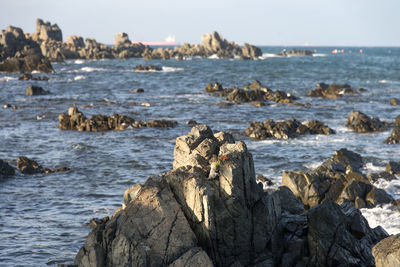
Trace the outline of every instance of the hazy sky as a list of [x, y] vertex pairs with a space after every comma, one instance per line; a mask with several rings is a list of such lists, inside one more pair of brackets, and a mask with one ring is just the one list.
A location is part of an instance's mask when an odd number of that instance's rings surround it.
[[103, 43], [113, 43], [115, 32], [127, 32], [131, 40], [145, 40], [160, 41], [170, 34], [174, 34], [178, 42], [200, 43], [201, 35], [217, 29], [227, 40], [239, 43], [247, 42], [259, 45], [311, 45], [400, 46], [400, 0], [249, 0], [245, 1], [225, 0], [206, 0], [200, 1], [178, 0], [25, 0], [0, 0], [0, 29], [4, 29], [9, 25], [20, 27], [26, 32], [34, 33], [36, 17], [58, 24], [63, 31], [64, 41], [68, 35], [79, 35], [94, 38]]

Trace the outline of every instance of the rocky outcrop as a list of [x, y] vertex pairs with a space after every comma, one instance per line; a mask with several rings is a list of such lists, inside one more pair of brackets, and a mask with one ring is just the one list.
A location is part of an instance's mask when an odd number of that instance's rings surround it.
[[353, 111], [353, 112], [349, 114], [346, 126], [350, 129], [358, 133], [368, 133], [385, 130], [384, 129], [388, 126], [387, 122], [381, 121], [377, 117], [371, 118], [365, 114], [359, 111]]
[[58, 168], [54, 168], [50, 169], [48, 168], [44, 168], [35, 161], [26, 157], [18, 157], [17, 162], [17, 169], [21, 171], [21, 173], [28, 174], [47, 173], [51, 173], [68, 171], [70, 169], [66, 167]]
[[391, 134], [385, 141], [386, 144], [396, 144], [400, 143], [400, 115], [396, 117], [394, 124], [394, 128], [391, 133]]
[[62, 42], [63, 40], [62, 32], [58, 25], [57, 24], [53, 24], [53, 26], [49, 21], [45, 22], [41, 19], [37, 19], [36, 22], [36, 32], [32, 34], [32, 39], [36, 41], [46, 41], [51, 40], [58, 41]]
[[162, 67], [151, 65], [138, 65], [133, 68], [136, 71], [162, 71]]
[[301, 50], [293, 49], [288, 51], [285, 49], [284, 49], [277, 55], [286, 57], [291, 56], [314, 56], [312, 55], [316, 52], [309, 50]]
[[282, 185], [289, 187], [292, 192], [302, 201], [305, 206], [312, 207], [317, 205], [326, 201], [333, 201], [339, 204], [350, 202], [357, 208], [369, 208], [374, 206], [392, 202], [393, 198], [383, 190], [375, 187], [370, 182], [362, 173], [360, 169], [363, 165], [361, 155], [343, 148], [334, 153], [333, 157], [327, 160], [320, 166], [311, 172], [289, 171], [284, 171], [282, 175]]
[[251, 138], [256, 139], [271, 139], [269, 138], [285, 139], [298, 137], [299, 135], [314, 134], [322, 134], [327, 135], [336, 133], [335, 131], [327, 126], [322, 122], [316, 120], [300, 122], [293, 118], [292, 119], [283, 121], [275, 121], [271, 119], [264, 122], [252, 122], [249, 127], [245, 130], [245, 134]]
[[122, 207], [116, 211], [110, 219], [96, 220], [95, 227], [89, 235], [84, 246], [79, 250], [74, 264], [78, 266], [196, 266], [265, 266], [336, 266], [340, 263], [346, 266], [373, 266], [374, 261], [370, 249], [379, 241], [388, 235], [379, 227], [371, 229], [359, 211], [350, 205], [338, 205], [331, 202], [327, 202], [306, 212], [302, 204], [286, 186], [270, 193], [264, 192], [256, 182], [252, 156], [242, 141], [235, 143], [230, 134], [222, 132], [214, 134], [211, 129], [204, 125], [195, 125], [189, 134], [177, 138], [174, 153], [173, 170], [160, 175], [152, 176], [142, 185], [138, 184], [126, 190]]
[[75, 105], [69, 108], [68, 113], [69, 114], [63, 113], [59, 115], [59, 124], [58, 128], [62, 130], [72, 130], [94, 132], [114, 130], [116, 131], [123, 130], [130, 128], [153, 127], [159, 127], [168, 128], [173, 127], [177, 125], [177, 121], [167, 120], [151, 120], [146, 122], [140, 121], [136, 121], [130, 117], [118, 114], [115, 114], [111, 116], [101, 115], [93, 115], [88, 119]]
[[25, 36], [24, 32], [19, 28], [8, 26], [6, 30], [2, 30], [0, 37], [0, 71], [9, 72], [16, 72], [29, 73], [33, 71], [50, 72], [54, 72], [49, 60], [44, 57], [38, 44]]
[[372, 252], [373, 255], [375, 259], [376, 267], [391, 267], [400, 266], [400, 234], [398, 234], [386, 238], [382, 240], [373, 247]]
[[12, 176], [16, 173], [15, 172], [14, 168], [10, 166], [7, 162], [1, 159], [0, 160], [0, 182], [2, 178], [6, 178], [7, 177]]
[[[237, 104], [241, 103], [254, 102], [273, 101], [279, 103], [291, 103], [297, 98], [288, 93], [278, 90], [274, 91], [263, 85], [258, 81], [254, 80], [253, 82], [248, 84], [242, 88], [233, 87], [231, 88], [224, 88], [221, 84], [217, 82], [213, 84], [208, 84], [205, 91], [215, 96], [226, 97], [226, 100], [232, 101]], [[262, 104], [257, 104], [258, 106], [262, 106]]]
[[126, 44], [128, 45], [132, 43], [129, 38], [128, 34], [127, 34], [123, 32], [119, 33], [118, 32], [115, 36], [115, 45], [117, 46], [126, 45]]
[[31, 85], [27, 87], [25, 91], [25, 95], [28, 96], [42, 95], [46, 95], [50, 93], [49, 91], [45, 90], [42, 87]]
[[308, 96], [313, 97], [334, 98], [338, 98], [343, 96], [344, 95], [352, 95], [357, 94], [357, 91], [347, 84], [339, 84], [333, 83], [329, 85], [324, 83], [318, 83], [316, 87], [316, 89], [310, 91], [307, 95]]

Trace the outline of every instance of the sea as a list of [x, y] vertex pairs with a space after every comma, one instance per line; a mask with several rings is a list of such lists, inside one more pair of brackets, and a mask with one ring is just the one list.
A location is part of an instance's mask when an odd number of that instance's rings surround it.
[[[400, 98], [400, 47], [268, 47], [262, 47], [263, 56], [256, 60], [248, 60], [187, 57], [183, 60], [145, 60], [138, 58], [122, 60], [71, 60], [53, 64], [55, 74], [38, 73], [33, 76], [49, 76], [49, 81], [18, 81], [19, 74], [0, 73], [0, 158], [15, 166], [18, 156], [25, 156], [33, 159], [46, 168], [70, 167], [71, 171], [48, 174], [25, 175], [17, 171], [15, 176], [0, 180], [0, 266], [54, 266], [59, 263], [71, 263], [91, 230], [87, 224], [91, 219], [109, 216], [122, 204], [124, 191], [136, 183], [144, 183], [149, 176], [172, 170], [173, 152], [176, 138], [188, 133], [192, 127], [185, 123], [190, 120], [209, 125], [214, 132], [223, 131], [232, 133], [236, 140], [243, 140], [253, 155], [256, 173], [272, 179], [274, 189], [281, 184], [282, 170], [308, 171], [318, 166], [338, 149], [346, 148], [360, 154], [364, 160], [363, 173], [383, 172], [388, 161], [400, 161], [399, 145], [388, 145], [383, 143], [392, 130], [369, 134], [354, 133], [345, 126], [349, 114], [355, 110], [391, 123], [400, 113], [400, 107], [388, 104], [392, 97]], [[143, 128], [104, 132], [63, 131], [57, 128], [59, 114], [64, 113], [74, 104], [88, 117], [94, 114], [110, 115], [117, 113], [143, 121], [154, 119], [176, 120], [179, 125], [173, 128]], [[259, 108], [249, 104], [219, 105], [225, 99], [208, 95], [204, 89], [208, 83], [220, 82], [224, 87], [242, 87], [256, 79], [273, 90], [282, 90], [299, 97], [298, 102], [307, 105], [292, 105], [270, 102]], [[336, 131], [335, 135], [309, 135], [287, 140], [251, 140], [243, 134], [251, 121], [286, 120], [291, 118], [299, 120], [320, 120]], [[381, 225], [389, 234], [400, 233], [400, 212], [389, 205], [361, 210], [372, 228]], [[354, 89], [364, 88], [365, 92], [336, 99], [311, 98], [305, 95], [320, 82], [350, 84]], [[400, 178], [389, 182], [380, 180], [374, 185], [384, 189], [396, 199], [400, 198]], [[293, 48], [315, 50], [314, 56], [281, 57], [276, 55], [283, 49], [290, 50]], [[30, 85], [40, 86], [52, 93], [40, 96], [25, 96], [25, 88]], [[134, 66], [149, 64], [162, 67], [162, 71], [136, 72]], [[17, 109], [3, 108], [4, 104], [16, 105]], [[144, 93], [133, 93], [136, 88], [144, 88]], [[341, 53], [332, 53], [336, 49]]]

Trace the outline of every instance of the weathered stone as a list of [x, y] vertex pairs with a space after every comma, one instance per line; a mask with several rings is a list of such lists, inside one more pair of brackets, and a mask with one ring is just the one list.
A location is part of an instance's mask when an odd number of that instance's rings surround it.
[[45, 22], [44, 23], [42, 19], [37, 19], [36, 22], [36, 32], [38, 35], [39, 39], [45, 41], [50, 39], [53, 40], [62, 42], [63, 41], [61, 28], [59, 28], [57, 24], [53, 24], [53, 25], [49, 22]]
[[396, 106], [394, 105], [399, 105], [400, 101], [399, 99], [395, 98], [391, 98], [390, 101], [390, 105]]
[[43, 167], [38, 164], [37, 162], [26, 157], [18, 157], [17, 162], [17, 169], [21, 171], [22, 173], [27, 174], [43, 173], [44, 171]]
[[330, 85], [323, 83], [318, 83], [315, 90], [311, 90], [307, 95], [308, 96], [315, 97], [332, 98], [336, 98], [340, 97], [344, 95], [352, 95], [357, 93], [350, 85], [344, 84], [338, 84], [334, 83]]
[[386, 144], [396, 144], [400, 143], [400, 127], [396, 127], [392, 130], [391, 134], [385, 141]]
[[400, 234], [390, 236], [382, 240], [375, 245], [372, 249], [372, 253], [375, 259], [376, 267], [391, 267], [400, 266]]
[[363, 113], [358, 111], [353, 111], [355, 112], [350, 113], [348, 117], [348, 120], [346, 126], [352, 130], [359, 133], [369, 133], [384, 130], [388, 123], [380, 121], [378, 118], [373, 118], [371, 119], [370, 117]]
[[49, 94], [49, 91], [44, 90], [43, 88], [38, 86], [31, 85], [27, 87], [25, 93], [26, 97], [27, 96], [44, 95]]
[[129, 38], [128, 34], [127, 34], [123, 32], [119, 33], [118, 32], [115, 36], [115, 45], [118, 46], [128, 44], [129, 46], [132, 42], [129, 39]]
[[7, 177], [12, 176], [16, 173], [15, 172], [14, 168], [10, 166], [7, 162], [1, 159], [0, 160], [0, 179], [3, 178]]

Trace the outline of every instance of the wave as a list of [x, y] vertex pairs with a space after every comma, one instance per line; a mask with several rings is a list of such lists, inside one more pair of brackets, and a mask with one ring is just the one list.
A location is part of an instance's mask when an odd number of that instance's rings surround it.
[[208, 59], [219, 59], [218, 55], [216, 54], [214, 54], [210, 56], [209, 55]]
[[86, 77], [82, 75], [79, 75], [74, 77], [74, 81], [83, 80], [87, 79], [86, 78]]
[[79, 60], [75, 60], [74, 63], [75, 64], [83, 64], [85, 61], [81, 59], [77, 59]]
[[369, 162], [365, 164], [364, 169], [365, 169], [369, 172], [383, 172], [385, 169], [385, 167], [380, 166], [376, 166], [371, 162]]
[[362, 214], [367, 220], [371, 228], [378, 227], [376, 226], [381, 226], [390, 234], [395, 234], [400, 233], [400, 224], [398, 223], [400, 219], [400, 212], [393, 210], [391, 205], [389, 204], [380, 207], [371, 208], [369, 209], [365, 208], [360, 210]]
[[18, 79], [17, 77], [5, 76], [0, 78], [0, 82], [6, 82], [14, 80], [18, 80]]
[[327, 54], [319, 53], [315, 53], [314, 52], [313, 57], [325, 57], [329, 55]]
[[400, 81], [386, 80], [379, 80], [378, 83], [387, 84], [400, 84]]
[[282, 56], [277, 54], [271, 53], [263, 53], [262, 56], [259, 57], [259, 59], [275, 58], [280, 58], [284, 56]]
[[185, 69], [183, 68], [173, 67], [169, 67], [163, 66], [162, 68], [162, 72], [171, 72], [182, 71]]

